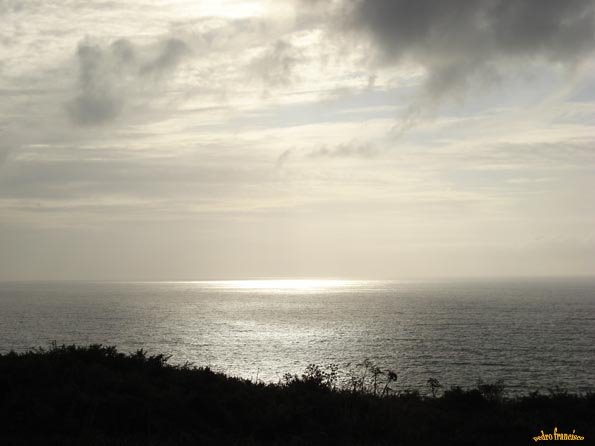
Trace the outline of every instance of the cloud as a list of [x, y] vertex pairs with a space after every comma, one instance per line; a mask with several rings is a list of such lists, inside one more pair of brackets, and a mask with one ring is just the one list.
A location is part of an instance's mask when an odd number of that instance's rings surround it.
[[153, 60], [150, 60], [140, 67], [139, 74], [144, 76], [149, 75], [160, 75], [165, 73], [169, 70], [175, 68], [190, 52], [188, 46], [181, 40], [174, 38], [169, 38], [159, 44], [160, 48], [156, 56]]
[[309, 152], [308, 156], [312, 158], [372, 158], [377, 156], [379, 152], [377, 148], [369, 144], [364, 144], [353, 141], [348, 143], [340, 144], [333, 148], [329, 148], [325, 146], [310, 152]]
[[10, 147], [2, 145], [0, 145], [0, 168], [7, 158], [9, 153], [10, 153]]
[[375, 64], [388, 65], [404, 62], [412, 62], [423, 65], [429, 72], [425, 87], [428, 93], [435, 97], [446, 94], [461, 87], [471, 75], [503, 70], [512, 58], [516, 62], [540, 59], [566, 63], [575, 62], [592, 49], [595, 42], [595, 5], [594, 1], [576, 0], [559, 1], [555, 0], [462, 0], [454, 3], [429, 0], [358, 0], [348, 2], [348, 12], [343, 19], [343, 30], [362, 33], [368, 36], [376, 47]]
[[[258, 257], [264, 240], [276, 262], [281, 244], [296, 264], [333, 253], [344, 259], [353, 254], [353, 269], [317, 264], [320, 274], [359, 274], [380, 257], [394, 272], [404, 265], [428, 274], [439, 273], [442, 259], [453, 259], [453, 271], [462, 271], [477, 258], [508, 253], [513, 242], [568, 233], [582, 237], [591, 233], [594, 212], [589, 195], [594, 186], [593, 79], [585, 62], [592, 61], [594, 3], [590, 0], [433, 0], [306, 0], [294, 11], [291, 2], [265, 2], [254, 17], [238, 17], [234, 8], [188, 6], [190, 2], [53, 2], [0, 0], [0, 14], [9, 14], [0, 38], [5, 50], [0, 65], [0, 212], [8, 253], [22, 253], [23, 263], [3, 274], [8, 278], [41, 276], [28, 269], [37, 252], [51, 253], [34, 264], [48, 277], [76, 276], [80, 257], [91, 251], [98, 262], [127, 272], [126, 265], [138, 265], [141, 277], [153, 275], [143, 260], [166, 245], [168, 257], [188, 259], [188, 267], [177, 263], [170, 271], [213, 264], [213, 252], [220, 261], [204, 274], [251, 274], [244, 270], [227, 268], [245, 252], [255, 252], [254, 267], [263, 274], [283, 273], [277, 265], [267, 270], [267, 256]], [[441, 117], [412, 132], [397, 144], [387, 133], [407, 105], [411, 124], [440, 104]], [[556, 264], [561, 272], [583, 272], [593, 256], [577, 249]], [[525, 250], [510, 270], [529, 264], [538, 270], [546, 250], [531, 255]], [[60, 249], [80, 244], [71, 263]], [[465, 107], [446, 107], [445, 101], [461, 97], [467, 101]], [[505, 95], [477, 87], [497, 82]], [[567, 76], [578, 65], [589, 77]], [[529, 85], [512, 79], [534, 74]], [[65, 244], [57, 243], [55, 234], [64, 234]], [[163, 232], [165, 221], [177, 230]], [[99, 269], [89, 275], [110, 276]], [[122, 261], [122, 248], [132, 253]], [[554, 247], [546, 253], [557, 259]], [[463, 249], [465, 260], [455, 260]]]
[[168, 38], [148, 47], [135, 46], [128, 39], [119, 39], [105, 47], [86, 39], [80, 42], [76, 53], [79, 71], [78, 78], [78, 92], [74, 98], [66, 104], [66, 109], [72, 121], [80, 126], [105, 124], [114, 120], [122, 111], [127, 99], [145, 82], [157, 81], [177, 67], [184, 58], [190, 52], [186, 44], [179, 39]]
[[79, 94], [67, 105], [67, 109], [73, 121], [81, 125], [100, 124], [110, 121], [119, 114], [123, 104], [117, 83], [120, 74], [115, 71], [120, 67], [117, 53], [113, 51], [116, 47], [112, 47], [112, 51], [107, 53], [98, 46], [87, 43], [83, 43], [78, 46], [77, 55], [79, 66]]
[[292, 155], [293, 149], [285, 149], [278, 157], [276, 163], [276, 169], [281, 169]]
[[259, 57], [252, 62], [250, 68], [255, 74], [263, 80], [266, 85], [275, 86], [286, 86], [291, 82], [293, 73], [295, 67], [302, 59], [299, 50], [295, 48], [292, 44], [283, 40], [278, 40], [273, 46], [269, 48]]
[[[351, 141], [347, 143], [343, 143], [330, 147], [326, 145], [313, 150], [305, 151], [301, 151], [302, 156], [309, 159], [332, 158], [340, 159], [341, 158], [358, 158], [369, 159], [377, 157], [381, 153], [378, 148], [369, 143], [363, 143], [356, 141]], [[281, 169], [292, 158], [297, 154], [299, 155], [298, 149], [294, 148], [284, 150], [277, 158], [276, 163], [276, 169]]]

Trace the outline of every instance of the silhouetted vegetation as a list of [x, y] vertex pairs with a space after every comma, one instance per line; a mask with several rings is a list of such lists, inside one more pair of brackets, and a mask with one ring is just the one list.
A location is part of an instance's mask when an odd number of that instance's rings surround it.
[[287, 375], [279, 384], [267, 384], [230, 377], [206, 368], [169, 365], [165, 355], [148, 355], [141, 350], [133, 354], [122, 354], [113, 347], [93, 345], [88, 347], [60, 346], [18, 354], [12, 352], [0, 356], [0, 445], [370, 445], [490, 445], [529, 444], [541, 430], [570, 432], [574, 429], [589, 441], [595, 440], [595, 394], [575, 395], [558, 390], [545, 394], [534, 392], [524, 396], [505, 397], [503, 383], [478, 383], [474, 389], [451, 388], [445, 390], [435, 377], [428, 379], [429, 394], [425, 397], [416, 391], [395, 391], [398, 373], [380, 368], [367, 360], [347, 372], [347, 378], [341, 385], [337, 366], [309, 366], [301, 376]]

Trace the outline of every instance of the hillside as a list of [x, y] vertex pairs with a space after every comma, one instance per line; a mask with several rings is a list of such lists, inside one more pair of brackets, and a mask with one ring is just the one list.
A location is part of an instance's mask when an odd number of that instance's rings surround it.
[[483, 384], [467, 390], [456, 388], [441, 391], [435, 382], [436, 396], [422, 396], [415, 392], [390, 392], [390, 383], [398, 377], [377, 370], [376, 387], [365, 376], [350, 389], [338, 388], [334, 369], [327, 371], [313, 365], [301, 376], [286, 376], [283, 382], [276, 384], [256, 383], [216, 373], [207, 368], [168, 365], [164, 355], [150, 356], [141, 351], [134, 354], [122, 354], [112, 347], [94, 345], [86, 347], [55, 346], [50, 349], [0, 355], [0, 445], [210, 445], [452, 445], [484, 445], [529, 444], [540, 432], [551, 433], [556, 426], [559, 432], [570, 433], [574, 430], [589, 441], [595, 438], [595, 394], [573, 395], [561, 391], [505, 398], [500, 384]]

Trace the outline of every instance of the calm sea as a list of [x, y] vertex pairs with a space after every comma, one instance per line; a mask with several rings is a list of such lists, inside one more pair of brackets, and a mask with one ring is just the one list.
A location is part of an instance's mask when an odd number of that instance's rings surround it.
[[277, 382], [286, 372], [299, 373], [310, 363], [324, 364], [335, 363], [346, 369], [367, 358], [381, 366], [397, 371], [401, 388], [424, 388], [428, 377], [436, 377], [446, 386], [454, 385], [473, 386], [479, 378], [487, 382], [502, 378], [510, 391], [544, 389], [561, 386], [573, 391], [595, 390], [595, 280], [578, 279], [574, 280], [456, 281], [409, 281], [405, 282], [333, 281], [139, 282], [132, 283], [82, 282], [0, 282], [0, 349], [22, 351], [38, 346], [48, 346], [50, 342], [83, 344], [98, 343], [113, 345], [126, 352], [143, 348], [152, 353], [167, 353], [174, 363], [192, 362], [243, 377]]

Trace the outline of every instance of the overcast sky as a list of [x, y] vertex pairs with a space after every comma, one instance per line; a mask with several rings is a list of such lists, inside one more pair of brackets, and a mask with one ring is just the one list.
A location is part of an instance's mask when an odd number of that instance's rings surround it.
[[276, 277], [399, 278], [447, 276], [582, 275], [595, 273], [595, 3], [590, 0], [490, 0], [190, 1], [0, 0], [0, 279], [136, 279], [155, 280]]

